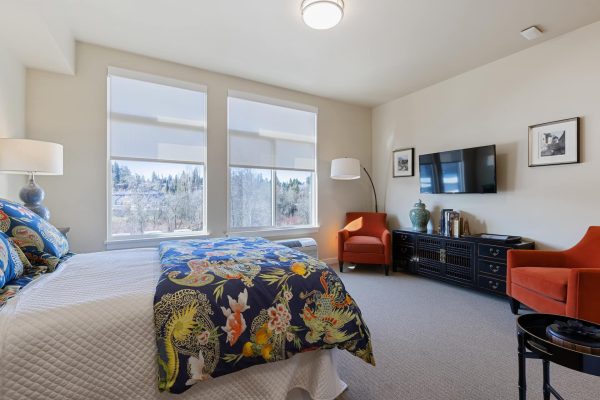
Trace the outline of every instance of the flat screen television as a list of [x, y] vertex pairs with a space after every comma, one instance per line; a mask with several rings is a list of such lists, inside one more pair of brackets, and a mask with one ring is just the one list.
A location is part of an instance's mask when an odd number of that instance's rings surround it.
[[437, 153], [420, 155], [419, 160], [420, 185], [421, 193], [497, 193], [496, 172], [496, 145], [488, 146], [478, 147]]

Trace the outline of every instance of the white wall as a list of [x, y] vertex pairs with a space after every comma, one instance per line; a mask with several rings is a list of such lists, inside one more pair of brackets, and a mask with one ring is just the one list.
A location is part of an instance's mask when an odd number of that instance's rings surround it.
[[[452, 208], [466, 211], [470, 216], [471, 227], [474, 231], [519, 235], [534, 239], [540, 248], [565, 248], [575, 243], [590, 225], [600, 225], [600, 23], [596, 23], [378, 107], [373, 111], [373, 154], [375, 177], [379, 191], [386, 194], [387, 211], [392, 214], [392, 226], [411, 227], [407, 212], [420, 197], [434, 213], [434, 221], [438, 221], [440, 208]], [[394, 148], [415, 147], [416, 155], [420, 154], [497, 143], [499, 193], [484, 195], [428, 195], [419, 193], [418, 162], [415, 177], [392, 179], [391, 154]], [[528, 126], [576, 116], [582, 117], [582, 164], [528, 168]]]
[[[5, 138], [19, 138], [25, 136], [25, 68], [14, 56], [7, 51], [0, 49], [0, 137]], [[0, 198], [6, 198], [17, 201], [19, 188], [25, 183], [24, 177], [19, 175], [11, 175], [0, 173]]]
[[329, 177], [330, 160], [342, 156], [358, 157], [368, 168], [371, 164], [371, 110], [318, 97], [229, 76], [93, 45], [78, 43], [76, 51], [76, 76], [68, 76], [36, 70], [27, 70], [27, 129], [29, 138], [54, 141], [64, 145], [64, 175], [59, 177], [40, 177], [39, 182], [47, 191], [46, 204], [53, 214], [52, 221], [56, 226], [71, 226], [70, 240], [73, 250], [81, 252], [103, 250], [106, 237], [106, 78], [108, 65], [115, 66], [208, 85], [208, 176], [208, 231], [215, 236], [223, 236], [227, 229], [227, 165], [227, 128], [226, 101], [228, 88], [315, 106], [319, 108], [318, 131], [319, 216], [320, 230], [314, 237], [319, 241], [321, 258], [336, 257], [336, 232], [343, 224], [345, 211], [368, 210], [371, 206], [369, 183], [364, 179], [359, 182], [332, 181]]

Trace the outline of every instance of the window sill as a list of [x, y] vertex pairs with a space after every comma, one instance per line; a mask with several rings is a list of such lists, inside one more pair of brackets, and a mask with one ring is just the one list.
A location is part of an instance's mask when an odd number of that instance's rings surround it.
[[235, 237], [239, 237], [246, 236], [251, 237], [258, 236], [267, 238], [268, 237], [297, 236], [296, 237], [308, 234], [315, 233], [319, 232], [319, 226], [307, 226], [309, 227], [287, 228], [261, 229], [257, 230], [229, 231], [226, 236]]
[[115, 250], [149, 247], [157, 247], [160, 242], [172, 240], [201, 239], [209, 236], [209, 232], [195, 232], [185, 235], [164, 235], [130, 239], [112, 239], [105, 241], [106, 250]]

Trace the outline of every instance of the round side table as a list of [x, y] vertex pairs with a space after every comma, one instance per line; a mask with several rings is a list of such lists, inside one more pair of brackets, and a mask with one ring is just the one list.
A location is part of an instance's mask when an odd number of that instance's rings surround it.
[[548, 314], [528, 314], [517, 317], [517, 326], [519, 373], [519, 400], [526, 400], [526, 359], [541, 359], [543, 364], [543, 390], [544, 400], [549, 400], [552, 394], [557, 400], [565, 400], [550, 383], [550, 362], [554, 363], [565, 367], [591, 375], [600, 376], [600, 355], [588, 354], [553, 342], [546, 332], [548, 326], [560, 322], [566, 323], [570, 321], [580, 322], [588, 327], [600, 329], [600, 325], [568, 317]]

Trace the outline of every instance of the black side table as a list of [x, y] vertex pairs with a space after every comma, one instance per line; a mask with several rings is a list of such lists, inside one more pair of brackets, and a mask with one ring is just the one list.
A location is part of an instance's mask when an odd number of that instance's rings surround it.
[[[600, 355], [594, 355], [585, 353], [556, 344], [549, 338], [546, 332], [547, 327], [558, 321], [578, 321], [576, 319], [562, 316], [546, 314], [529, 314], [520, 316], [517, 320], [518, 354], [519, 366], [519, 400], [526, 400], [526, 359], [541, 359], [543, 364], [543, 388], [544, 400], [549, 400], [552, 394], [557, 400], [565, 400], [551, 385], [550, 378], [550, 362], [591, 375], [600, 376]], [[579, 321], [590, 327], [600, 328], [600, 325], [585, 321]]]

